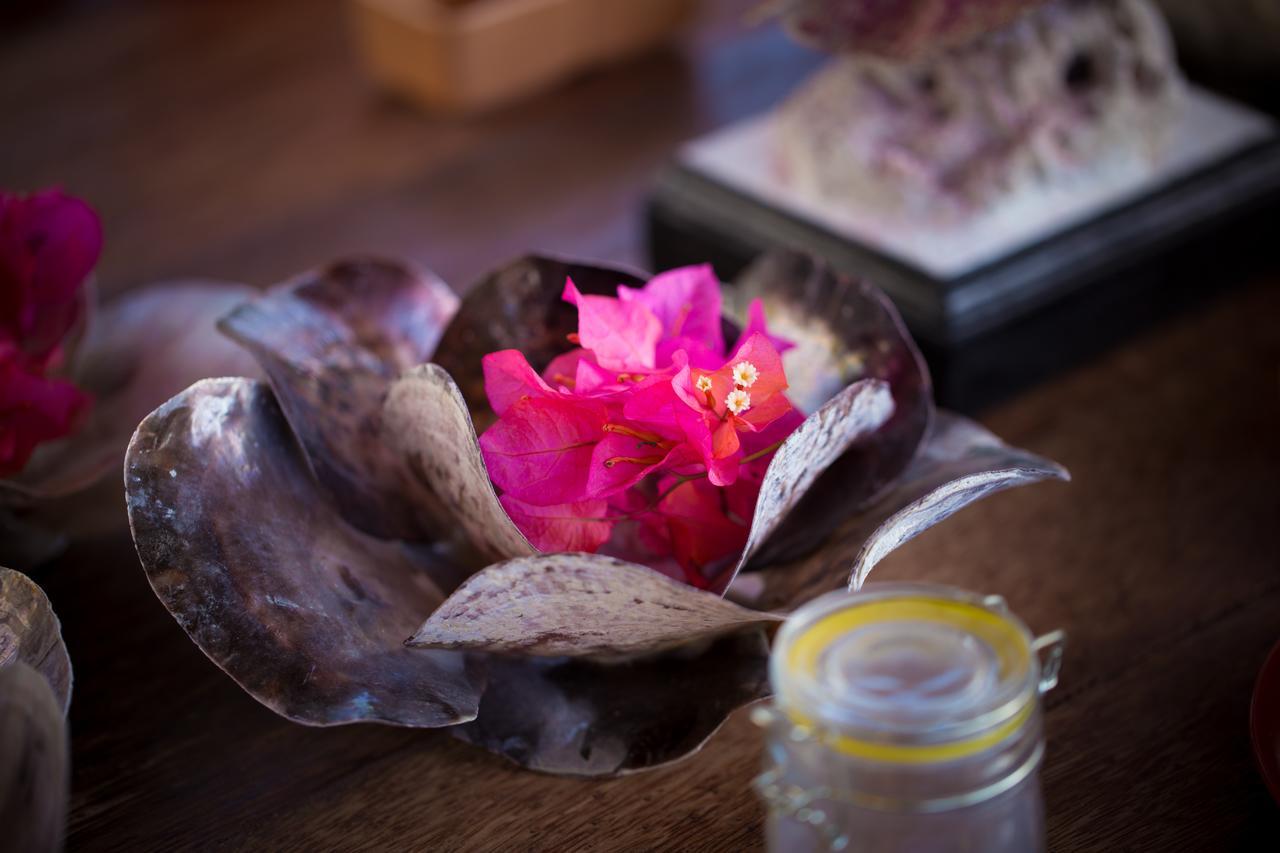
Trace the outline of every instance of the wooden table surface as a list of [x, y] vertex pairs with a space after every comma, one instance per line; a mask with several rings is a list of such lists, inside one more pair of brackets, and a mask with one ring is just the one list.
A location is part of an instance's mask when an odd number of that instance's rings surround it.
[[[711, 3], [697, 27], [674, 48], [586, 78], [550, 95], [476, 121], [432, 119], [373, 91], [357, 74], [340, 3], [272, 1], [189, 4], [121, 1], [62, 3], [0, 34], [0, 185], [28, 189], [58, 182], [93, 201], [105, 220], [108, 241], [99, 281], [108, 294], [171, 276], [223, 277], [264, 285], [350, 250], [412, 257], [461, 286], [497, 262], [532, 248], [643, 264], [640, 207], [651, 173], [678, 142], [768, 106], [818, 62], [773, 31], [741, 28], [733, 3]], [[878, 571], [879, 578], [928, 579], [1003, 594], [1035, 630], [1064, 627], [1071, 636], [1061, 686], [1048, 698], [1046, 788], [1051, 851], [1280, 849], [1280, 814], [1253, 767], [1247, 730], [1251, 685], [1269, 647], [1280, 639], [1280, 264], [1175, 320], [983, 416], [1006, 439], [1064, 462], [1076, 481], [1006, 492], [962, 513], [896, 553]], [[700, 754], [676, 766], [615, 781], [587, 782], [532, 775], [438, 733], [359, 725], [319, 731], [290, 724], [254, 702], [202, 656], [150, 592], [125, 534], [82, 544], [40, 574], [62, 619], [77, 678], [71, 716], [74, 766], [70, 849], [752, 850], [761, 847], [762, 810], [747, 786], [760, 765], [760, 737], [742, 712], [733, 717]]]

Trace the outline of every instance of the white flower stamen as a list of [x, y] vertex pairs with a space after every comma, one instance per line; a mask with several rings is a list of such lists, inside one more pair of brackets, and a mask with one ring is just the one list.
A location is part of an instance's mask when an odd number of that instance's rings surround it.
[[746, 388], [750, 387], [755, 383], [759, 376], [759, 372], [755, 366], [750, 361], [743, 361], [738, 363], [733, 367], [732, 372], [733, 378], [736, 385]]
[[713, 387], [712, 379], [706, 375], [702, 375], [696, 380], [695, 385], [696, 389], [702, 392], [710, 392]]
[[750, 395], [745, 391], [741, 389], [736, 389], [728, 394], [725, 401], [726, 408], [735, 415], [740, 415], [750, 407], [751, 403]]

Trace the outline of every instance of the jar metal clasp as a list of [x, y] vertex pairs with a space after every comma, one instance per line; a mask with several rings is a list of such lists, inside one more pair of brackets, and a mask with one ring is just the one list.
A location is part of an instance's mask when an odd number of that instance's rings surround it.
[[1038, 687], [1039, 694], [1043, 695], [1055, 687], [1058, 683], [1062, 660], [1066, 642], [1066, 635], [1063, 630], [1058, 629], [1035, 638], [1032, 643], [1032, 650], [1040, 659], [1040, 677]]

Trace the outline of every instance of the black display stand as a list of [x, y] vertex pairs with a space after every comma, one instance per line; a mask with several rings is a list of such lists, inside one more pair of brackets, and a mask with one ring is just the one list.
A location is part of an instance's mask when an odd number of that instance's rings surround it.
[[654, 270], [709, 260], [723, 279], [730, 279], [761, 251], [780, 245], [803, 249], [825, 258], [838, 270], [870, 279], [894, 299], [930, 363], [940, 403], [970, 413], [1098, 352], [1156, 319], [1231, 285], [1261, 263], [1275, 263], [1280, 245], [1280, 134], [1244, 148], [1138, 198], [957, 277], [943, 280], [788, 212], [770, 206], [687, 165], [675, 162], [660, 174], [647, 206], [648, 241]]

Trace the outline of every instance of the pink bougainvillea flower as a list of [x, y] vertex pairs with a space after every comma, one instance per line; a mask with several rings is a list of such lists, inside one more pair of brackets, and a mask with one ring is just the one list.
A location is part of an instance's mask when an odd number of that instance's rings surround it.
[[66, 436], [78, 425], [91, 403], [91, 397], [67, 380], [45, 375], [63, 366], [66, 339], [81, 326], [87, 312], [86, 281], [96, 263], [101, 249], [101, 229], [96, 216], [83, 202], [53, 189], [28, 196], [0, 193], [0, 477], [12, 477], [24, 469], [38, 445]]
[[672, 475], [660, 482], [661, 499], [656, 506], [656, 523], [664, 526], [674, 557], [685, 572], [684, 578], [690, 585], [706, 589], [717, 572], [722, 569], [745, 547], [759, 483], [753, 489], [739, 490], [740, 494], [749, 495], [749, 511], [744, 516], [733, 512], [729, 498], [729, 489], [719, 488], [705, 478], [687, 479]]
[[717, 363], [722, 358], [725, 345], [722, 324], [722, 304], [719, 281], [709, 264], [669, 270], [656, 276], [640, 289], [619, 285], [618, 296], [624, 302], [639, 302], [647, 306], [662, 324], [662, 334], [656, 350], [657, 367], [670, 365], [676, 351], [684, 351], [690, 362], [699, 367]]
[[[716, 370], [706, 371], [683, 367], [671, 381], [672, 392], [685, 406], [676, 406], [675, 418], [684, 432], [687, 441], [697, 450], [706, 466], [712, 485], [729, 486], [736, 480], [739, 462], [742, 457], [739, 432], [756, 432], [766, 427], [791, 410], [791, 405], [783, 393], [788, 386], [779, 355], [765, 335], [756, 333], [743, 341], [729, 360]], [[658, 416], [647, 411], [642, 414], [637, 405], [634, 416], [648, 418]], [[642, 403], [652, 403], [655, 397], [639, 398]]]
[[542, 506], [522, 501], [507, 493], [500, 498], [503, 507], [533, 545], [541, 551], [552, 552], [578, 551], [594, 552], [610, 538], [614, 523], [607, 518], [610, 508], [608, 502], [603, 500], [588, 500], [569, 503]]
[[21, 354], [21, 365], [34, 374], [61, 362], [63, 341], [83, 319], [88, 307], [84, 284], [98, 261], [102, 243], [101, 226], [95, 213], [82, 201], [53, 189], [26, 196], [0, 192], [0, 347], [7, 342]]
[[504, 492], [524, 501], [549, 506], [594, 498], [586, 489], [594, 447], [604, 438], [609, 415], [606, 405], [593, 400], [547, 396], [522, 399], [507, 408], [503, 416], [481, 436], [481, 447], [492, 479]]
[[648, 371], [655, 368], [657, 344], [662, 335], [662, 324], [645, 302], [598, 296], [585, 296], [579, 292], [570, 278], [565, 284], [564, 299], [578, 308], [579, 322], [577, 337], [582, 346], [593, 353], [596, 362], [603, 368], [614, 371]]
[[[302, 277], [231, 313], [222, 326], [263, 361], [270, 383], [234, 378], [203, 380], [165, 403], [139, 425], [127, 455], [125, 481], [134, 542], [153, 589], [195, 643], [254, 697], [288, 719], [319, 726], [365, 721], [408, 726], [451, 726], [455, 736], [540, 771], [587, 776], [627, 773], [673, 761], [696, 750], [734, 709], [767, 694], [768, 628], [807, 599], [860, 580], [887, 552], [973, 501], [1006, 487], [1066, 475], [1060, 466], [1004, 444], [973, 422], [934, 410], [924, 364], [884, 294], [802, 255], [782, 252], [763, 257], [731, 286], [719, 344], [701, 308], [707, 272], [647, 290], [643, 277], [619, 269], [533, 256], [504, 266], [470, 288], [455, 314], [450, 293], [436, 278], [390, 263], [343, 263]], [[710, 478], [721, 429], [721, 452], [736, 442], [734, 477]], [[783, 376], [775, 334], [797, 343]], [[680, 416], [698, 421], [690, 430], [710, 446], [694, 448]], [[771, 328], [750, 325], [755, 298]], [[694, 342], [715, 356], [704, 363], [690, 354]]]
[[485, 385], [489, 401], [495, 414], [502, 418], [513, 405], [524, 399], [553, 397], [558, 393], [532, 369], [524, 355], [515, 350], [505, 350], [485, 355], [482, 363]]
[[741, 337], [744, 342], [756, 333], [765, 335], [776, 351], [781, 355], [795, 348], [795, 344], [788, 339], [769, 333], [763, 301], [757, 298], [750, 301], [747, 314], [748, 320]]
[[[620, 283], [617, 297], [581, 294], [570, 278], [565, 284], [564, 299], [579, 310], [579, 330], [565, 336], [582, 345], [553, 359], [541, 377], [518, 350], [503, 350], [483, 356], [485, 390], [497, 421], [481, 436], [480, 445], [488, 471], [518, 529], [537, 547], [571, 542], [590, 552], [610, 543], [610, 551], [655, 567], [674, 559], [692, 585], [707, 586], [708, 553], [727, 558], [726, 542], [745, 543], [745, 522], [711, 525], [719, 533], [696, 547], [684, 532], [728, 498], [715, 490], [735, 484], [744, 457], [739, 432], [755, 433], [768, 427], [793, 409], [785, 394], [787, 383], [780, 355], [769, 338], [761, 303], [753, 303], [749, 324], [726, 362], [720, 284], [709, 264], [666, 271], [638, 289]], [[650, 532], [644, 555], [627, 551], [625, 530], [616, 538], [610, 534], [620, 520]], [[735, 500], [748, 520], [752, 515], [759, 479], [737, 488]], [[778, 434], [772, 446], [759, 446], [748, 461], [765, 463], [787, 434]], [[591, 501], [590, 523], [584, 526], [583, 514], [562, 508]], [[631, 509], [608, 515], [599, 502], [613, 499]], [[681, 487], [679, 483], [702, 476], [710, 482], [695, 489]]]
[[0, 348], [0, 478], [18, 474], [26, 465], [37, 446], [44, 442], [65, 436], [73, 430], [89, 406], [90, 398], [71, 382], [27, 372], [13, 353], [6, 355]]
[[28, 195], [0, 193], [0, 560], [29, 565], [51, 557], [64, 543], [66, 533], [109, 529], [125, 522], [122, 514], [68, 513], [58, 502], [97, 484], [118, 467], [135, 422], [158, 403], [203, 375], [253, 370], [252, 362], [238, 349], [212, 334], [212, 322], [220, 313], [253, 291], [246, 286], [209, 283], [165, 283], [159, 296], [150, 290], [133, 293], [94, 312], [88, 281], [102, 248], [102, 228], [88, 204], [54, 189]]

